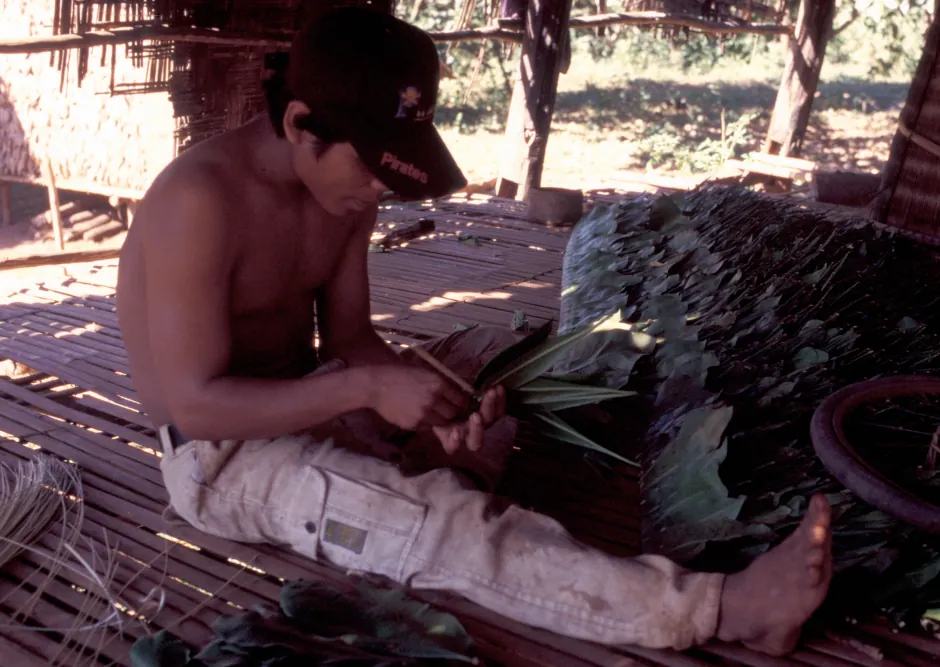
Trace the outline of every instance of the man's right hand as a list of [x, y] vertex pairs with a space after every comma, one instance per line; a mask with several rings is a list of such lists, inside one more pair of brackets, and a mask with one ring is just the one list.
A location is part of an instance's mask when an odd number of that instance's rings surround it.
[[371, 388], [373, 398], [372, 406], [382, 418], [400, 428], [407, 430], [414, 430], [423, 425], [442, 426], [464, 413], [469, 408], [471, 397], [437, 372], [418, 367], [401, 364], [375, 367], [368, 380], [374, 384]]

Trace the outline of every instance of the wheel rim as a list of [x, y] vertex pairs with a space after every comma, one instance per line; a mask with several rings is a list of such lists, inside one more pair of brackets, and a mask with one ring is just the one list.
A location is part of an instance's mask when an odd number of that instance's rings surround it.
[[940, 506], [931, 503], [889, 479], [865, 460], [851, 445], [845, 436], [844, 419], [855, 409], [873, 400], [923, 394], [940, 396], [940, 378], [921, 376], [897, 376], [866, 381], [848, 386], [828, 397], [815, 411], [811, 421], [811, 437], [816, 454], [831, 474], [861, 499], [899, 520], [933, 533], [940, 533]]

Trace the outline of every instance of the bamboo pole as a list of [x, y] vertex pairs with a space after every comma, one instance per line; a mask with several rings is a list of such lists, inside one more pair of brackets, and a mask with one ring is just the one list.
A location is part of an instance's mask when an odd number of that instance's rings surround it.
[[54, 172], [51, 161], [47, 158], [45, 163], [48, 194], [49, 196], [50, 213], [56, 245], [60, 251], [64, 250], [64, 237], [59, 199]]
[[49, 265], [76, 263], [113, 259], [120, 256], [121, 247], [43, 254], [4, 260], [0, 260], [0, 271], [35, 267]]
[[[220, 44], [253, 48], [287, 49], [291, 38], [281, 35], [248, 35], [201, 28], [185, 28], [165, 26], [114, 27], [107, 30], [93, 30], [80, 34], [68, 34], [7, 40], [0, 40], [0, 54], [28, 54], [70, 49], [84, 49], [97, 46], [121, 44], [141, 40], [158, 40]], [[783, 35], [792, 33], [789, 26], [773, 24], [745, 24], [711, 21], [688, 14], [676, 14], [648, 11], [605, 14], [572, 18], [568, 26], [573, 29], [596, 29], [603, 26], [628, 25], [643, 27], [666, 26], [684, 27], [712, 34], [738, 34]], [[457, 31], [429, 31], [429, 35], [437, 42], [456, 42], [486, 39], [521, 43], [523, 39], [521, 21], [500, 21], [498, 25]]]
[[2, 211], [2, 223], [3, 227], [9, 227], [12, 223], [10, 192], [10, 187], [9, 183], [0, 182], [0, 211]]
[[93, 30], [80, 34], [67, 34], [0, 41], [0, 54], [25, 54], [126, 43], [141, 40], [159, 40], [209, 43], [262, 48], [266, 47], [283, 48], [289, 46], [290, 40], [284, 37], [256, 37], [233, 34], [228, 34], [213, 30], [192, 28], [173, 28], [166, 26], [114, 28], [107, 30]]
[[[600, 27], [616, 25], [628, 25], [638, 27], [665, 26], [684, 27], [711, 34], [741, 34], [786, 35], [793, 34], [790, 26], [775, 24], [754, 24], [731, 22], [721, 22], [704, 19], [693, 14], [671, 13], [652, 11], [632, 11], [634, 12], [611, 13], [573, 17], [569, 19], [569, 27], [573, 29], [595, 29]], [[499, 26], [506, 28], [521, 29], [521, 21], [500, 21]]]

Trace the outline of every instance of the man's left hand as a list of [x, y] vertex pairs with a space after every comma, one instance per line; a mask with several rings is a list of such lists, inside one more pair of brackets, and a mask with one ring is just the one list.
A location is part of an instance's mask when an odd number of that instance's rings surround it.
[[466, 421], [432, 428], [447, 454], [455, 454], [460, 448], [465, 447], [471, 451], [478, 451], [482, 448], [484, 432], [488, 428], [505, 414], [506, 404], [506, 393], [504, 388], [500, 386], [488, 390], [481, 402], [479, 410], [471, 415]]

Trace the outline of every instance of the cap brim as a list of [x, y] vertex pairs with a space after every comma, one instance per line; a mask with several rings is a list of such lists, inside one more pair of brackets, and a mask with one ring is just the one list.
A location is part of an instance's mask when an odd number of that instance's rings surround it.
[[451, 194], [465, 187], [467, 181], [433, 124], [428, 122], [414, 124], [409, 127], [394, 127], [380, 133], [374, 128], [351, 140], [361, 159], [374, 175], [391, 190], [401, 196], [412, 199], [436, 198]]

